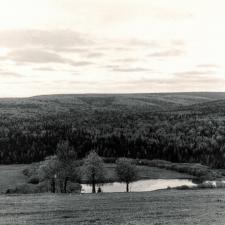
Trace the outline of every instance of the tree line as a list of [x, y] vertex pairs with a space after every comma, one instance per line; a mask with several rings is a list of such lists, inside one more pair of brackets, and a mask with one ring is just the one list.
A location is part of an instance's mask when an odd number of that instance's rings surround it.
[[223, 114], [219, 114], [203, 112], [203, 113], [187, 111], [155, 112], [151, 113], [145, 110], [127, 111], [111, 111], [107, 110], [97, 111], [87, 112], [82, 113], [60, 114], [45, 117], [25, 118], [14, 118], [0, 117], [0, 164], [39, 162], [49, 156], [56, 154], [57, 145], [60, 140], [68, 140], [69, 144], [75, 151], [78, 159], [85, 157], [92, 148], [101, 156], [106, 157], [120, 157], [154, 159], [162, 159], [174, 162], [197, 162], [217, 168], [224, 168], [225, 154], [225, 122]]

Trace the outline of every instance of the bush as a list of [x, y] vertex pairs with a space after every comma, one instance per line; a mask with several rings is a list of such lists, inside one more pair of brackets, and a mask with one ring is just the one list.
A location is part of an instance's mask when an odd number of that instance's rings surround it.
[[7, 189], [5, 193], [8, 194], [29, 194], [40, 193], [44, 193], [49, 192], [50, 189], [49, 186], [48, 182], [42, 182], [40, 183], [35, 185], [33, 184], [25, 184], [27, 183], [18, 185], [14, 188], [11, 188]]
[[29, 184], [21, 184], [15, 187], [16, 188], [11, 188], [7, 189], [6, 194], [25, 194], [36, 193], [36, 189], [35, 185]]
[[40, 163], [34, 163], [28, 166], [28, 167], [23, 170], [23, 174], [28, 177], [31, 177], [37, 175], [37, 173]]
[[25, 176], [29, 177], [30, 173], [30, 169], [28, 168], [24, 169], [22, 172]]
[[225, 188], [225, 182], [223, 181], [216, 181], [216, 187], [219, 188]]
[[210, 182], [206, 181], [208, 182], [203, 182], [203, 183], [198, 185], [197, 187], [200, 188], [205, 189], [203, 188], [208, 188], [206, 189], [211, 188], [216, 188], [216, 183], [214, 182]]
[[69, 182], [68, 184], [67, 193], [80, 193], [81, 191], [81, 185], [78, 183]]
[[33, 184], [39, 184], [40, 180], [39, 181], [39, 177], [35, 176], [33, 177], [31, 177], [28, 181], [28, 183]]
[[186, 190], [193, 189], [193, 187], [190, 187], [186, 185], [184, 185], [176, 187], [177, 190]]
[[213, 170], [211, 169], [207, 166], [202, 165], [198, 163], [173, 163], [168, 161], [155, 159], [155, 160], [140, 159], [135, 161], [137, 165], [145, 166], [156, 167], [169, 170], [173, 170], [182, 173], [186, 173], [193, 176], [197, 177], [202, 180], [214, 180], [218, 178], [222, 178], [225, 173], [225, 170]]
[[115, 163], [117, 159], [116, 157], [104, 157], [106, 158], [102, 158], [104, 163]]

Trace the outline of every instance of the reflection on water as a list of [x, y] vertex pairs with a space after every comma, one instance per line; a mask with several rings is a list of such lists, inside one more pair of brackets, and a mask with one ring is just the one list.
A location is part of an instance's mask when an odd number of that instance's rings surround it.
[[[149, 179], [147, 180], [141, 180], [134, 182], [130, 185], [130, 190], [134, 192], [139, 192], [152, 191], [162, 189], [166, 189], [169, 187], [174, 188], [172, 187], [177, 187], [185, 185], [190, 187], [197, 186], [191, 180], [183, 179]], [[125, 192], [126, 185], [123, 183], [116, 182], [112, 183], [108, 183], [104, 184], [101, 188], [103, 192]], [[92, 189], [91, 186], [86, 184], [82, 184], [82, 193], [91, 193]]]

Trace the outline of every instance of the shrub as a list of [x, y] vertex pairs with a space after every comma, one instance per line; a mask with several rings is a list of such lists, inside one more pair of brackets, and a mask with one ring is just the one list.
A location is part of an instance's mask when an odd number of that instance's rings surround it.
[[193, 187], [190, 187], [186, 185], [184, 185], [176, 187], [177, 190], [186, 190], [193, 189]]
[[36, 187], [34, 185], [30, 184], [19, 184], [21, 185], [17, 185], [15, 188], [11, 188], [7, 189], [6, 194], [25, 194], [36, 193]]
[[35, 176], [31, 177], [28, 181], [28, 183], [33, 184], [39, 184], [40, 181], [39, 178], [40, 177]]
[[214, 182], [203, 182], [203, 183], [198, 185], [197, 187], [200, 188], [216, 188], [216, 183]]
[[103, 162], [106, 163], [115, 163], [117, 159], [118, 158], [112, 157], [105, 157], [104, 159], [103, 157]]

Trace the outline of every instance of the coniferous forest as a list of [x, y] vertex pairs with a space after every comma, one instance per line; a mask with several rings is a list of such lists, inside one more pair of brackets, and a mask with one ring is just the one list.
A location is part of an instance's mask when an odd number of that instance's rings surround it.
[[150, 94], [116, 95], [68, 95], [44, 96], [22, 99], [0, 99], [0, 164], [23, 163], [29, 163], [42, 160], [47, 156], [55, 154], [57, 144], [62, 140], [68, 140], [80, 159], [85, 157], [90, 150], [95, 150], [100, 156], [109, 157], [126, 157], [144, 159], [162, 159], [174, 162], [198, 162], [216, 168], [224, 168], [225, 156], [225, 93], [178, 93], [174, 94]]

